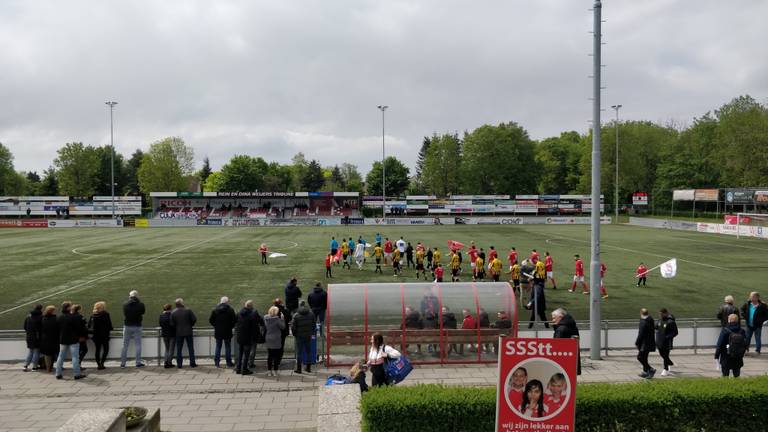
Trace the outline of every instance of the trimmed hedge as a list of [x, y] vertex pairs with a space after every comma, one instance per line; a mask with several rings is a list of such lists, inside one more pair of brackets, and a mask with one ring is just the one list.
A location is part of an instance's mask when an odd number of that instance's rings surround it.
[[[768, 377], [733, 379], [684, 379], [649, 381], [626, 384], [579, 384], [577, 392], [575, 430], [579, 432], [627, 432], [631, 431], [698, 432], [740, 432], [766, 430], [768, 426]], [[361, 407], [364, 431], [372, 432], [413, 431], [425, 432], [466, 431], [494, 431], [496, 388], [449, 387], [438, 385], [417, 385], [374, 388], [362, 396]]]

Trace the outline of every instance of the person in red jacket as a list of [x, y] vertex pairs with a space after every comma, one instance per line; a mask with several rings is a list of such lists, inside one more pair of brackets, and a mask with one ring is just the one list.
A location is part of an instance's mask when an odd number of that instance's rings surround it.
[[443, 270], [442, 264], [438, 264], [434, 271], [436, 279], [436, 282], [443, 282], [444, 268]]
[[540, 254], [538, 253], [536, 249], [533, 249], [530, 255], [529, 259], [534, 265], [538, 262], [540, 258]]
[[574, 255], [575, 263], [575, 271], [573, 279], [572, 287], [568, 292], [575, 292], [576, 286], [580, 283], [582, 287], [582, 291], [585, 295], [589, 293], [589, 289], [585, 282], [584, 273], [584, 267], [583, 262], [578, 254]]
[[262, 243], [259, 248], [259, 250], [261, 254], [261, 264], [266, 266], [267, 262], [267, 255], [268, 249], [266, 244]]
[[549, 252], [545, 250], [545, 263], [546, 279], [552, 281], [553, 289], [557, 290], [556, 283], [553, 273], [553, 260]]
[[393, 245], [391, 241], [387, 238], [385, 238], [384, 249], [384, 265], [386, 266], [388, 263], [388, 259], [392, 257], [393, 247]]
[[332, 278], [332, 269], [333, 255], [330, 253], [328, 253], [325, 258], [326, 275], [326, 278]]
[[648, 271], [648, 268], [641, 262], [639, 266], [637, 267], [636, 271], [637, 283], [637, 287], [639, 287], [641, 283], [645, 288], [646, 284], [646, 279]]
[[600, 292], [603, 299], [607, 298], [608, 296], [607, 291], [605, 287], [604, 282], [605, 273], [607, 269], [606, 265], [602, 262], [600, 265]]
[[[466, 330], [477, 330], [477, 323], [471, 313], [468, 309], [463, 309], [462, 313], [464, 317], [462, 324], [461, 329]], [[460, 347], [459, 353], [463, 355], [464, 349], [464, 343]], [[474, 349], [475, 344], [467, 344], [470, 351]]]
[[518, 262], [518, 252], [517, 252], [515, 247], [512, 247], [509, 252], [508, 254], [509, 270], [511, 271], [513, 266]]

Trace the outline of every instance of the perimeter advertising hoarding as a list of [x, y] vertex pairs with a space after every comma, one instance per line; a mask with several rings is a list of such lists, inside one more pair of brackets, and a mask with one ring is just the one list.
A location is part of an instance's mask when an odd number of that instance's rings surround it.
[[759, 204], [765, 205], [768, 204], [768, 191], [764, 190], [757, 190], [759, 191], [754, 191], [754, 201]]
[[574, 431], [578, 349], [578, 339], [538, 339], [507, 337], [501, 337], [499, 354], [496, 411], [496, 432], [565, 431]]
[[727, 189], [725, 195], [725, 199], [726, 203], [731, 204], [753, 204], [754, 191], [746, 189]]
[[718, 201], [719, 193], [719, 189], [696, 189], [694, 193], [694, 200], [697, 201], [714, 202]]

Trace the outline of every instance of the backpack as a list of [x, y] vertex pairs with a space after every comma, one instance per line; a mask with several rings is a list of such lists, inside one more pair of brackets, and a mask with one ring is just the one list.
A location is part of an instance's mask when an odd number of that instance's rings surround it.
[[329, 377], [326, 381], [325, 386], [340, 385], [350, 384], [351, 380], [347, 377], [343, 375], [338, 374], [334, 374]]
[[746, 338], [742, 333], [738, 332], [731, 332], [728, 339], [727, 353], [730, 358], [743, 358], [744, 355], [747, 349]]

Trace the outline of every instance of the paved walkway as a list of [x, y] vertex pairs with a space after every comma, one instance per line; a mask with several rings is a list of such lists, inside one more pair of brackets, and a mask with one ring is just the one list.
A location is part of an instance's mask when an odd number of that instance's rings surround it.
[[[89, 367], [87, 379], [77, 381], [71, 380], [71, 370], [65, 371], [66, 380], [57, 380], [51, 375], [38, 372], [23, 372], [19, 364], [0, 364], [0, 431], [28, 431], [53, 430], [62, 424], [78, 409], [136, 405], [161, 408], [161, 423], [163, 431], [208, 431], [315, 430], [318, 402], [318, 389], [330, 374], [341, 372], [337, 369], [319, 369], [318, 373], [295, 375], [286, 370], [279, 378], [266, 377], [262, 366], [256, 374], [245, 377], [233, 374], [231, 370], [214, 368], [210, 363], [201, 362], [198, 368], [177, 370], [151, 366], [142, 369], [109, 367], [102, 372]], [[472, 386], [494, 386], [496, 381], [496, 365], [418, 366], [404, 384], [431, 383]], [[583, 374], [579, 382], [615, 382], [639, 380], [639, 367], [632, 352], [614, 353], [600, 361], [583, 360]], [[672, 358], [677, 364], [671, 377], [657, 379], [675, 379], [681, 377], [719, 377], [710, 353], [694, 355], [692, 351], [681, 350], [672, 352]], [[768, 373], [768, 356], [748, 356], [742, 376], [762, 375]], [[660, 371], [660, 358], [656, 355], [650, 359]]]

